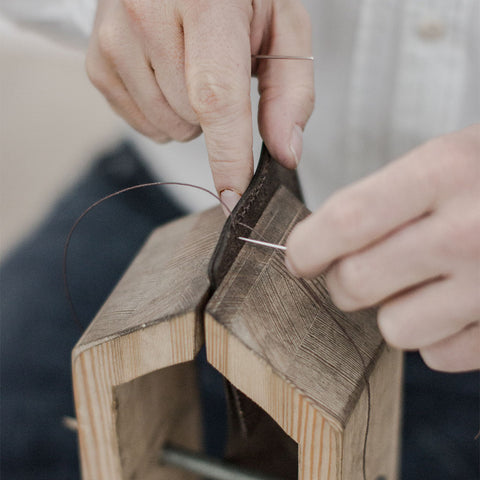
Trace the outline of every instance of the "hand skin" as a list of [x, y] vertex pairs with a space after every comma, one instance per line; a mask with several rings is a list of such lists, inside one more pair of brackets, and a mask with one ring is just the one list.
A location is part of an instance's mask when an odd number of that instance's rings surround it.
[[378, 325], [386, 341], [393, 346], [402, 349], [418, 349], [427, 365], [433, 369], [450, 372], [480, 369], [480, 123], [455, 133], [432, 140], [370, 176], [334, 194], [321, 208], [295, 227], [287, 241], [287, 265], [294, 275], [311, 278], [326, 270], [327, 286], [334, 302], [343, 310], [350, 311], [378, 305]]
[[309, 16], [298, 0], [99, 0], [95, 23], [86, 58], [86, 68], [91, 81], [103, 94], [116, 112], [140, 132], [160, 143], [172, 140], [187, 141], [204, 132], [212, 172], [217, 192], [223, 192], [222, 198], [231, 209], [248, 186], [253, 173], [250, 80], [252, 74], [258, 76], [261, 96], [258, 115], [260, 132], [271, 153], [286, 167], [295, 168], [301, 155], [303, 129], [313, 109], [314, 99], [313, 66], [311, 61], [269, 60], [252, 61], [251, 54], [311, 55], [311, 32]]

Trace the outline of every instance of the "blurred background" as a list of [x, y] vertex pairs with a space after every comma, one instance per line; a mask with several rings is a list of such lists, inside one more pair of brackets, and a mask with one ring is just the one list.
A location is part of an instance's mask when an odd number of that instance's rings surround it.
[[122, 134], [122, 122], [111, 111], [107, 103], [89, 82], [84, 69], [84, 53], [76, 50], [63, 47], [44, 38], [16, 27], [0, 15], [0, 260], [30, 230], [39, 223], [56, 198], [78, 178], [78, 174], [98, 152], [116, 143]]

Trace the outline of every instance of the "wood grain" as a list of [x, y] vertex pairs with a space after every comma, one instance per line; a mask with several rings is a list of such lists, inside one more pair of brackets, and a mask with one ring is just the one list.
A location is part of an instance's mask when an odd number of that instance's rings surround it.
[[[377, 361], [369, 379], [372, 392], [370, 427], [368, 439], [366, 468], [367, 478], [375, 479], [381, 477], [388, 479], [394, 479], [398, 476], [399, 464], [401, 415], [402, 411], [401, 402], [402, 398], [401, 391], [403, 376], [403, 369], [402, 352], [386, 347]], [[363, 443], [366, 421], [367, 396], [364, 388], [349, 418], [343, 434], [344, 452], [342, 463], [343, 479], [361, 479], [358, 469], [359, 459], [354, 456], [359, 454], [358, 446]]]
[[[279, 471], [294, 479], [297, 468], [299, 480], [356, 480], [362, 478], [363, 442], [367, 420], [366, 377], [371, 387], [371, 416], [366, 459], [367, 479], [374, 479], [379, 475], [396, 480], [397, 469], [402, 367], [401, 354], [386, 347], [376, 325], [376, 311], [370, 310], [346, 315], [332, 304], [322, 278], [304, 284], [285, 270], [283, 255], [277, 251], [247, 244], [241, 249], [212, 297], [207, 269], [224, 218], [219, 208], [177, 221], [159, 229], [153, 234], [75, 348], [73, 354], [73, 372], [83, 474], [84, 480], [152, 479], [187, 480], [194, 476], [159, 466], [156, 460], [162, 444], [167, 441], [198, 450], [200, 443], [200, 412], [193, 360], [205, 338], [208, 360], [236, 387], [261, 407], [264, 420], [273, 419], [282, 431], [280, 436], [276, 424], [259, 419], [255, 433], [246, 442], [236, 437], [230, 457], [242, 463], [248, 455], [266, 471], [280, 451]], [[282, 244], [292, 227], [309, 213], [297, 198], [284, 187], [280, 187], [256, 222], [254, 237]], [[292, 475], [290, 459], [295, 461]]]
[[[299, 445], [299, 479], [361, 478], [363, 441], [346, 443], [349, 426], [360, 436], [365, 432], [361, 417], [366, 418], [366, 407], [361, 408], [365, 387], [365, 379], [385, 362], [390, 367], [381, 369], [383, 381], [372, 384], [372, 404], [378, 404], [380, 391], [391, 388], [389, 400], [398, 399], [400, 392], [400, 382], [389, 384], [389, 378], [397, 379], [401, 364], [398, 353], [387, 352], [376, 325], [375, 311], [371, 310], [345, 315], [332, 304], [321, 278], [308, 284], [322, 300], [320, 307], [298, 280], [290, 276], [284, 267], [283, 254], [271, 249], [245, 245], [220, 286], [208, 304], [206, 312], [206, 340], [208, 360], [238, 388], [262, 407]], [[297, 222], [309, 213], [304, 206], [286, 189], [280, 187], [255, 226], [255, 235], [274, 243], [284, 243], [286, 235]], [[396, 441], [392, 440], [386, 455], [369, 469], [375, 471], [389, 471], [389, 480], [396, 477], [389, 465], [394, 464]], [[398, 431], [398, 414], [383, 422], [376, 438], [396, 438]], [[352, 339], [361, 353], [362, 360], [352, 345]], [[351, 420], [357, 406], [357, 420]], [[391, 353], [396, 361], [386, 360]], [[349, 476], [341, 472], [356, 472]]]
[[[203, 343], [203, 328], [200, 316], [209, 288], [207, 269], [224, 217], [220, 209], [216, 208], [200, 214], [187, 217], [155, 231], [76, 346], [72, 355], [74, 390], [77, 414], [83, 478], [95, 480], [150, 479], [162, 473], [155, 460], [162, 442], [167, 439], [188, 447], [198, 447], [200, 440], [199, 403], [194, 368], [191, 362]], [[167, 471], [164, 478], [187, 479], [193, 476]]]

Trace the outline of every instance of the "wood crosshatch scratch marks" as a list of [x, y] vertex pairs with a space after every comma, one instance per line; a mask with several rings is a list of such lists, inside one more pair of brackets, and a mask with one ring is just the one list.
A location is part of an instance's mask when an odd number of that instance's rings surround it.
[[[78, 420], [83, 480], [129, 480], [135, 478], [146, 480], [195, 480], [192, 475], [156, 464], [156, 456], [164, 443], [174, 441], [180, 446], [201, 449], [200, 404], [193, 360], [205, 340], [208, 360], [225, 378], [258, 406], [263, 417], [274, 421], [289, 441], [298, 443], [298, 480], [360, 480], [367, 400], [364, 379], [369, 378], [373, 405], [366, 467], [369, 480], [381, 474], [396, 480], [402, 366], [400, 354], [384, 346], [378, 331], [373, 310], [345, 315], [333, 305], [321, 280], [303, 284], [289, 275], [284, 266], [282, 253], [265, 248], [243, 245], [220, 285], [206, 305], [210, 290], [207, 268], [225, 217], [218, 208], [176, 221], [154, 232], [76, 346], [72, 355], [75, 400]], [[275, 243], [283, 242], [288, 231], [309, 213], [297, 198], [280, 186], [253, 227], [258, 234]], [[365, 364], [364, 368], [344, 331], [354, 338]], [[265, 445], [281, 445], [273, 437]], [[312, 290], [321, 301], [321, 306], [311, 295]]]

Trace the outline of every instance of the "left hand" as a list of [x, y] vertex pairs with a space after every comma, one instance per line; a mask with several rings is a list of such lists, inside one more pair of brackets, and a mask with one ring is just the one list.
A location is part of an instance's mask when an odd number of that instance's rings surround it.
[[292, 62], [288, 60], [252, 60], [252, 54], [310, 55], [312, 49], [310, 18], [300, 0], [98, 0], [96, 17], [86, 57], [86, 69], [91, 80], [118, 113], [138, 131], [161, 143], [171, 140], [187, 141], [204, 132], [214, 183], [224, 203], [232, 210], [250, 182], [253, 173], [252, 122], [250, 91], [252, 73], [257, 76], [260, 96], [258, 118], [260, 132], [269, 150], [282, 165], [294, 169], [301, 157], [303, 130], [314, 106], [314, 89], [313, 62]]
[[437, 138], [421, 146], [374, 174], [336, 193], [316, 212], [295, 227], [287, 242], [287, 264], [294, 275], [313, 278], [325, 270], [327, 286], [334, 302], [342, 309], [348, 311], [379, 305], [378, 318], [379, 328], [388, 343], [400, 349], [418, 349], [427, 365], [434, 369], [453, 372], [480, 368], [480, 124]]

